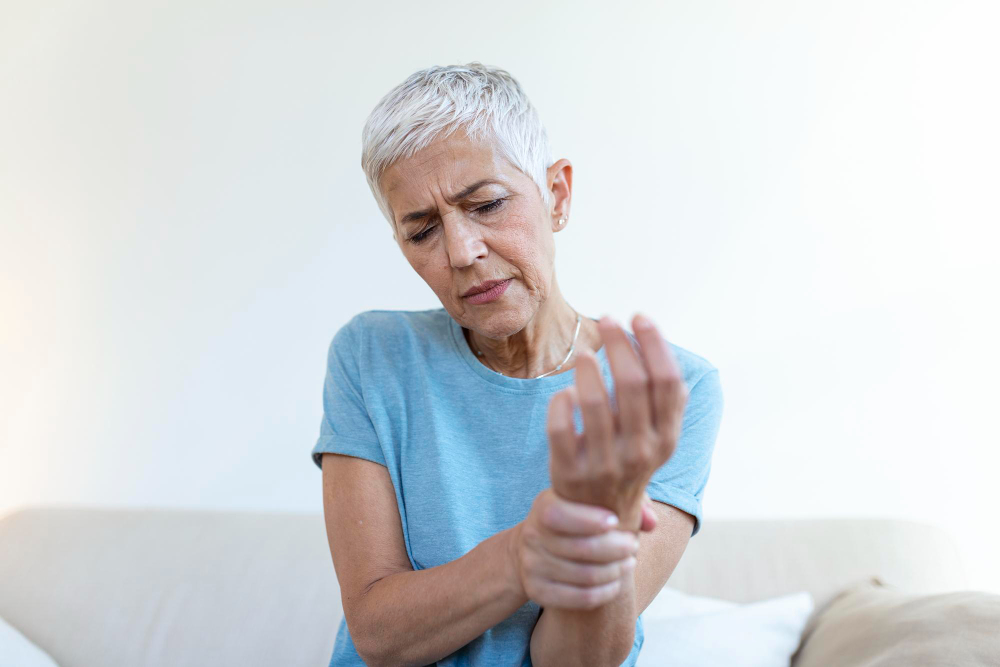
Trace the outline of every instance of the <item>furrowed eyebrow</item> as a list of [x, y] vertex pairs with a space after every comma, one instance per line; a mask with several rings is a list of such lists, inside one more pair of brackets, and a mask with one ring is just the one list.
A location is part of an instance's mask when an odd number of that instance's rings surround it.
[[[483, 179], [472, 184], [450, 197], [448, 201], [456, 201], [465, 198], [483, 186], [490, 184], [502, 184], [501, 182], [493, 179]], [[400, 225], [418, 221], [426, 217], [435, 210], [431, 208], [408, 213], [401, 218]]]

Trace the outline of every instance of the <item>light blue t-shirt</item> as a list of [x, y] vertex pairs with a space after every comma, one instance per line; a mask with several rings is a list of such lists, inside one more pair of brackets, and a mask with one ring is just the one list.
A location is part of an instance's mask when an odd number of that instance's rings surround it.
[[[546, 422], [551, 395], [575, 382], [575, 369], [537, 379], [508, 378], [481, 364], [470, 348], [459, 323], [443, 308], [419, 311], [369, 310], [356, 315], [336, 333], [330, 345], [323, 395], [324, 415], [311, 458], [320, 469], [322, 452], [352, 455], [386, 466], [395, 491], [407, 554], [414, 570], [435, 567], [459, 558], [485, 539], [524, 520], [536, 496], [550, 485]], [[695, 517], [692, 537], [701, 529], [701, 503], [724, 405], [717, 369], [707, 360], [671, 343], [689, 391], [680, 440], [669, 461], [655, 472], [646, 490], [651, 498], [677, 507]], [[435, 664], [452, 667], [480, 665], [530, 667], [529, 639], [541, 609], [529, 601], [511, 616]], [[345, 621], [341, 620], [330, 666], [364, 666], [354, 647]], [[604, 345], [597, 354], [609, 395], [614, 405], [614, 384]], [[623, 665], [634, 665], [643, 641], [642, 616], [637, 619], [633, 648]], [[584, 429], [578, 408], [574, 414], [578, 433]]]

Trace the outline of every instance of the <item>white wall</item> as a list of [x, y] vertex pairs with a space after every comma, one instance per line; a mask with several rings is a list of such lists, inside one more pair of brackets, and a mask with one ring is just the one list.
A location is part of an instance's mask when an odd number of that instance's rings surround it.
[[592, 316], [650, 313], [673, 341], [712, 360], [721, 370], [727, 405], [705, 501], [706, 518], [847, 516], [912, 518], [948, 526], [964, 550], [973, 586], [1000, 592], [998, 372], [998, 123], [996, 4], [989, 2], [785, 2], [505, 3], [502, 8], [455, 2], [384, 3], [64, 2], [6, 2], [0, 12], [0, 406], [0, 512], [33, 503], [321, 510], [320, 475], [308, 455], [318, 432], [326, 348], [334, 331], [354, 313], [372, 308], [423, 309], [441, 305], [401, 256], [365, 185], [359, 164], [361, 127], [370, 109], [387, 90], [420, 67], [478, 60], [507, 68], [522, 82], [546, 122], [557, 153], [575, 165], [573, 221], [557, 238], [559, 280], [571, 304]]

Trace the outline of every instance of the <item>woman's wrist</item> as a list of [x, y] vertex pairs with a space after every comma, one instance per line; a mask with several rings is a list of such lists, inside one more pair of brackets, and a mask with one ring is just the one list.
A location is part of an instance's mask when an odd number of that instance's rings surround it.
[[500, 534], [505, 543], [504, 553], [505, 557], [504, 577], [513, 593], [525, 602], [530, 600], [524, 588], [519, 565], [519, 543], [521, 530], [523, 525], [523, 520]]
[[640, 501], [627, 509], [621, 511], [619, 515], [619, 521], [617, 529], [640, 533], [643, 521], [643, 500]]

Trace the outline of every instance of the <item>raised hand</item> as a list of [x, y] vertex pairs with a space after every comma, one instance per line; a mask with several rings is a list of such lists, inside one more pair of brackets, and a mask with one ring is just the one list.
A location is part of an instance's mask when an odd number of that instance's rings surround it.
[[[645, 488], [654, 471], [665, 463], [673, 453], [679, 438], [688, 392], [675, 357], [666, 341], [652, 322], [637, 314], [631, 323], [640, 347], [637, 355], [625, 331], [610, 317], [604, 316], [599, 323], [614, 381], [617, 412], [612, 408], [595, 355], [588, 350], [581, 352], [576, 363], [576, 384], [553, 395], [549, 408], [547, 430], [550, 447], [550, 471], [553, 489], [560, 497], [577, 502], [603, 506], [618, 514], [622, 528], [638, 531], [643, 524], [643, 504]], [[583, 434], [576, 434], [572, 409], [580, 407], [583, 423]]]

